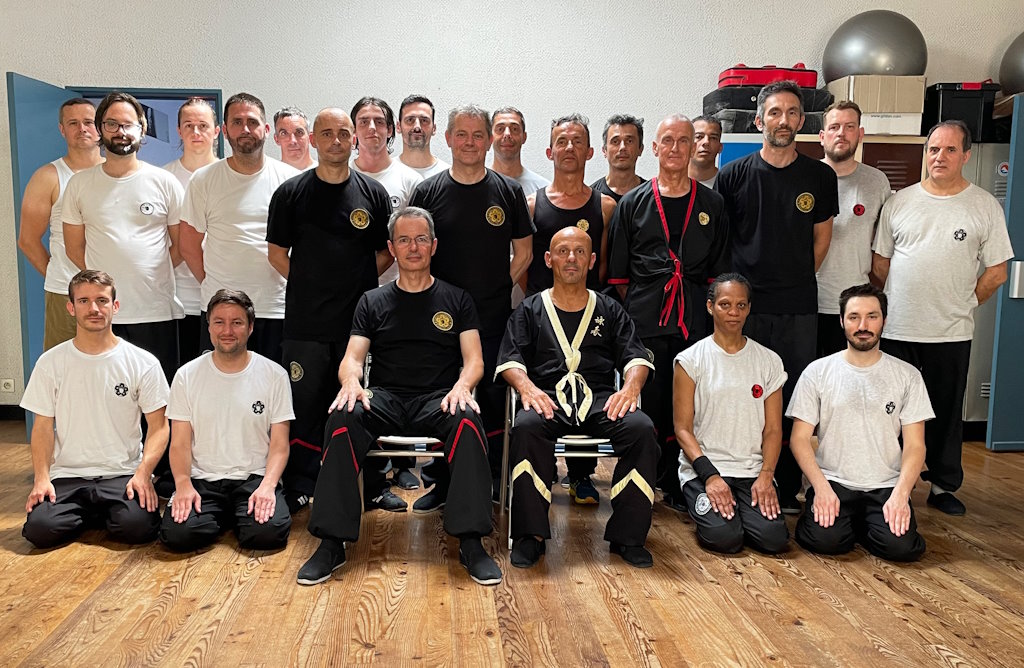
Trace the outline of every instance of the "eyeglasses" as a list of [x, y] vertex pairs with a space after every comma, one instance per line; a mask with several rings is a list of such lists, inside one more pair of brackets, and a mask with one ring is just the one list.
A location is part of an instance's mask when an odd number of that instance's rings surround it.
[[106, 131], [112, 133], [122, 129], [127, 133], [133, 130], [141, 130], [142, 126], [136, 122], [122, 123], [112, 120], [104, 120], [101, 127]]
[[418, 246], [423, 246], [430, 245], [432, 241], [430, 237], [426, 235], [420, 235], [413, 238], [403, 236], [398, 238], [393, 242], [396, 247], [407, 247], [414, 244]]

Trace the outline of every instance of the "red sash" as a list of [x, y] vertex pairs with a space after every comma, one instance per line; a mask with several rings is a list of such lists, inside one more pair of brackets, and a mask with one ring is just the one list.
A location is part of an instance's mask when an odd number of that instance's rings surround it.
[[[659, 320], [659, 326], [664, 326], [668, 324], [673, 306], [678, 306], [677, 324], [682, 330], [684, 338], [688, 339], [688, 331], [684, 323], [684, 303], [682, 269], [682, 263], [669, 244], [670, 238], [670, 233], [660, 195], [657, 178], [653, 177], [651, 181], [654, 198], [661, 221], [670, 257], [673, 262], [673, 273], [664, 288], [663, 304]], [[682, 245], [682, 240], [685, 235], [695, 202], [696, 196], [696, 183], [694, 179], [690, 179], [690, 197], [680, 239]]]

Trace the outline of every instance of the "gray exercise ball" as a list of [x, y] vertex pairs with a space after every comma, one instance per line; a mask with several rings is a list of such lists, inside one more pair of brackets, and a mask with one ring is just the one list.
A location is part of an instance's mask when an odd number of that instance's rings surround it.
[[927, 64], [927, 48], [924, 37], [915, 24], [903, 15], [889, 10], [871, 10], [857, 15], [847, 20], [835, 31], [826, 44], [823, 57], [823, 75], [827, 83], [851, 75], [889, 75], [918, 76], [924, 74]]
[[1014, 39], [1005, 52], [1001, 61], [999, 72], [999, 81], [1003, 93], [1008, 96], [1024, 91], [1024, 32]]

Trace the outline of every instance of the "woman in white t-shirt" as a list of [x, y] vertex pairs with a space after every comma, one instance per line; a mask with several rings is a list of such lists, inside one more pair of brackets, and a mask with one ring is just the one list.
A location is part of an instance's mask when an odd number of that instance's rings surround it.
[[788, 531], [781, 512], [774, 482], [774, 470], [781, 448], [782, 389], [787, 377], [780, 356], [743, 335], [743, 327], [749, 312], [751, 285], [740, 273], [721, 274], [710, 286], [706, 305], [714, 320], [714, 333], [680, 353], [675, 360], [673, 404], [675, 435], [681, 447], [679, 477], [688, 512], [696, 524], [698, 541], [707, 549], [727, 553], [739, 552], [745, 544], [765, 553], [777, 553], [787, 549]]

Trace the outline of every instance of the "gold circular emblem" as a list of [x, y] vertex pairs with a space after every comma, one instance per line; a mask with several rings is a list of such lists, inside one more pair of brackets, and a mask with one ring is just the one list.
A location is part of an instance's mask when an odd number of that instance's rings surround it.
[[576, 227], [585, 232], [587, 232], [590, 226], [588, 221], [585, 219], [581, 219], [576, 223]]
[[302, 367], [298, 362], [292, 361], [289, 366], [290, 377], [292, 382], [297, 382], [302, 379], [304, 375], [304, 371]]
[[489, 224], [496, 227], [502, 225], [505, 220], [505, 212], [498, 206], [491, 206], [486, 210], [485, 217]]
[[700, 212], [698, 217], [699, 225], [704, 226], [709, 225], [710, 219], [709, 215], [705, 212]]
[[799, 195], [796, 199], [796, 206], [799, 211], [803, 213], [809, 213], [814, 206], [815, 200], [813, 195], [807, 191]]
[[358, 229], [365, 229], [369, 223], [369, 213], [363, 209], [359, 208], [352, 211], [350, 215], [350, 221], [352, 225]]
[[439, 311], [433, 316], [432, 321], [436, 328], [442, 331], [450, 331], [453, 325], [453, 319], [451, 315], [444, 311]]

